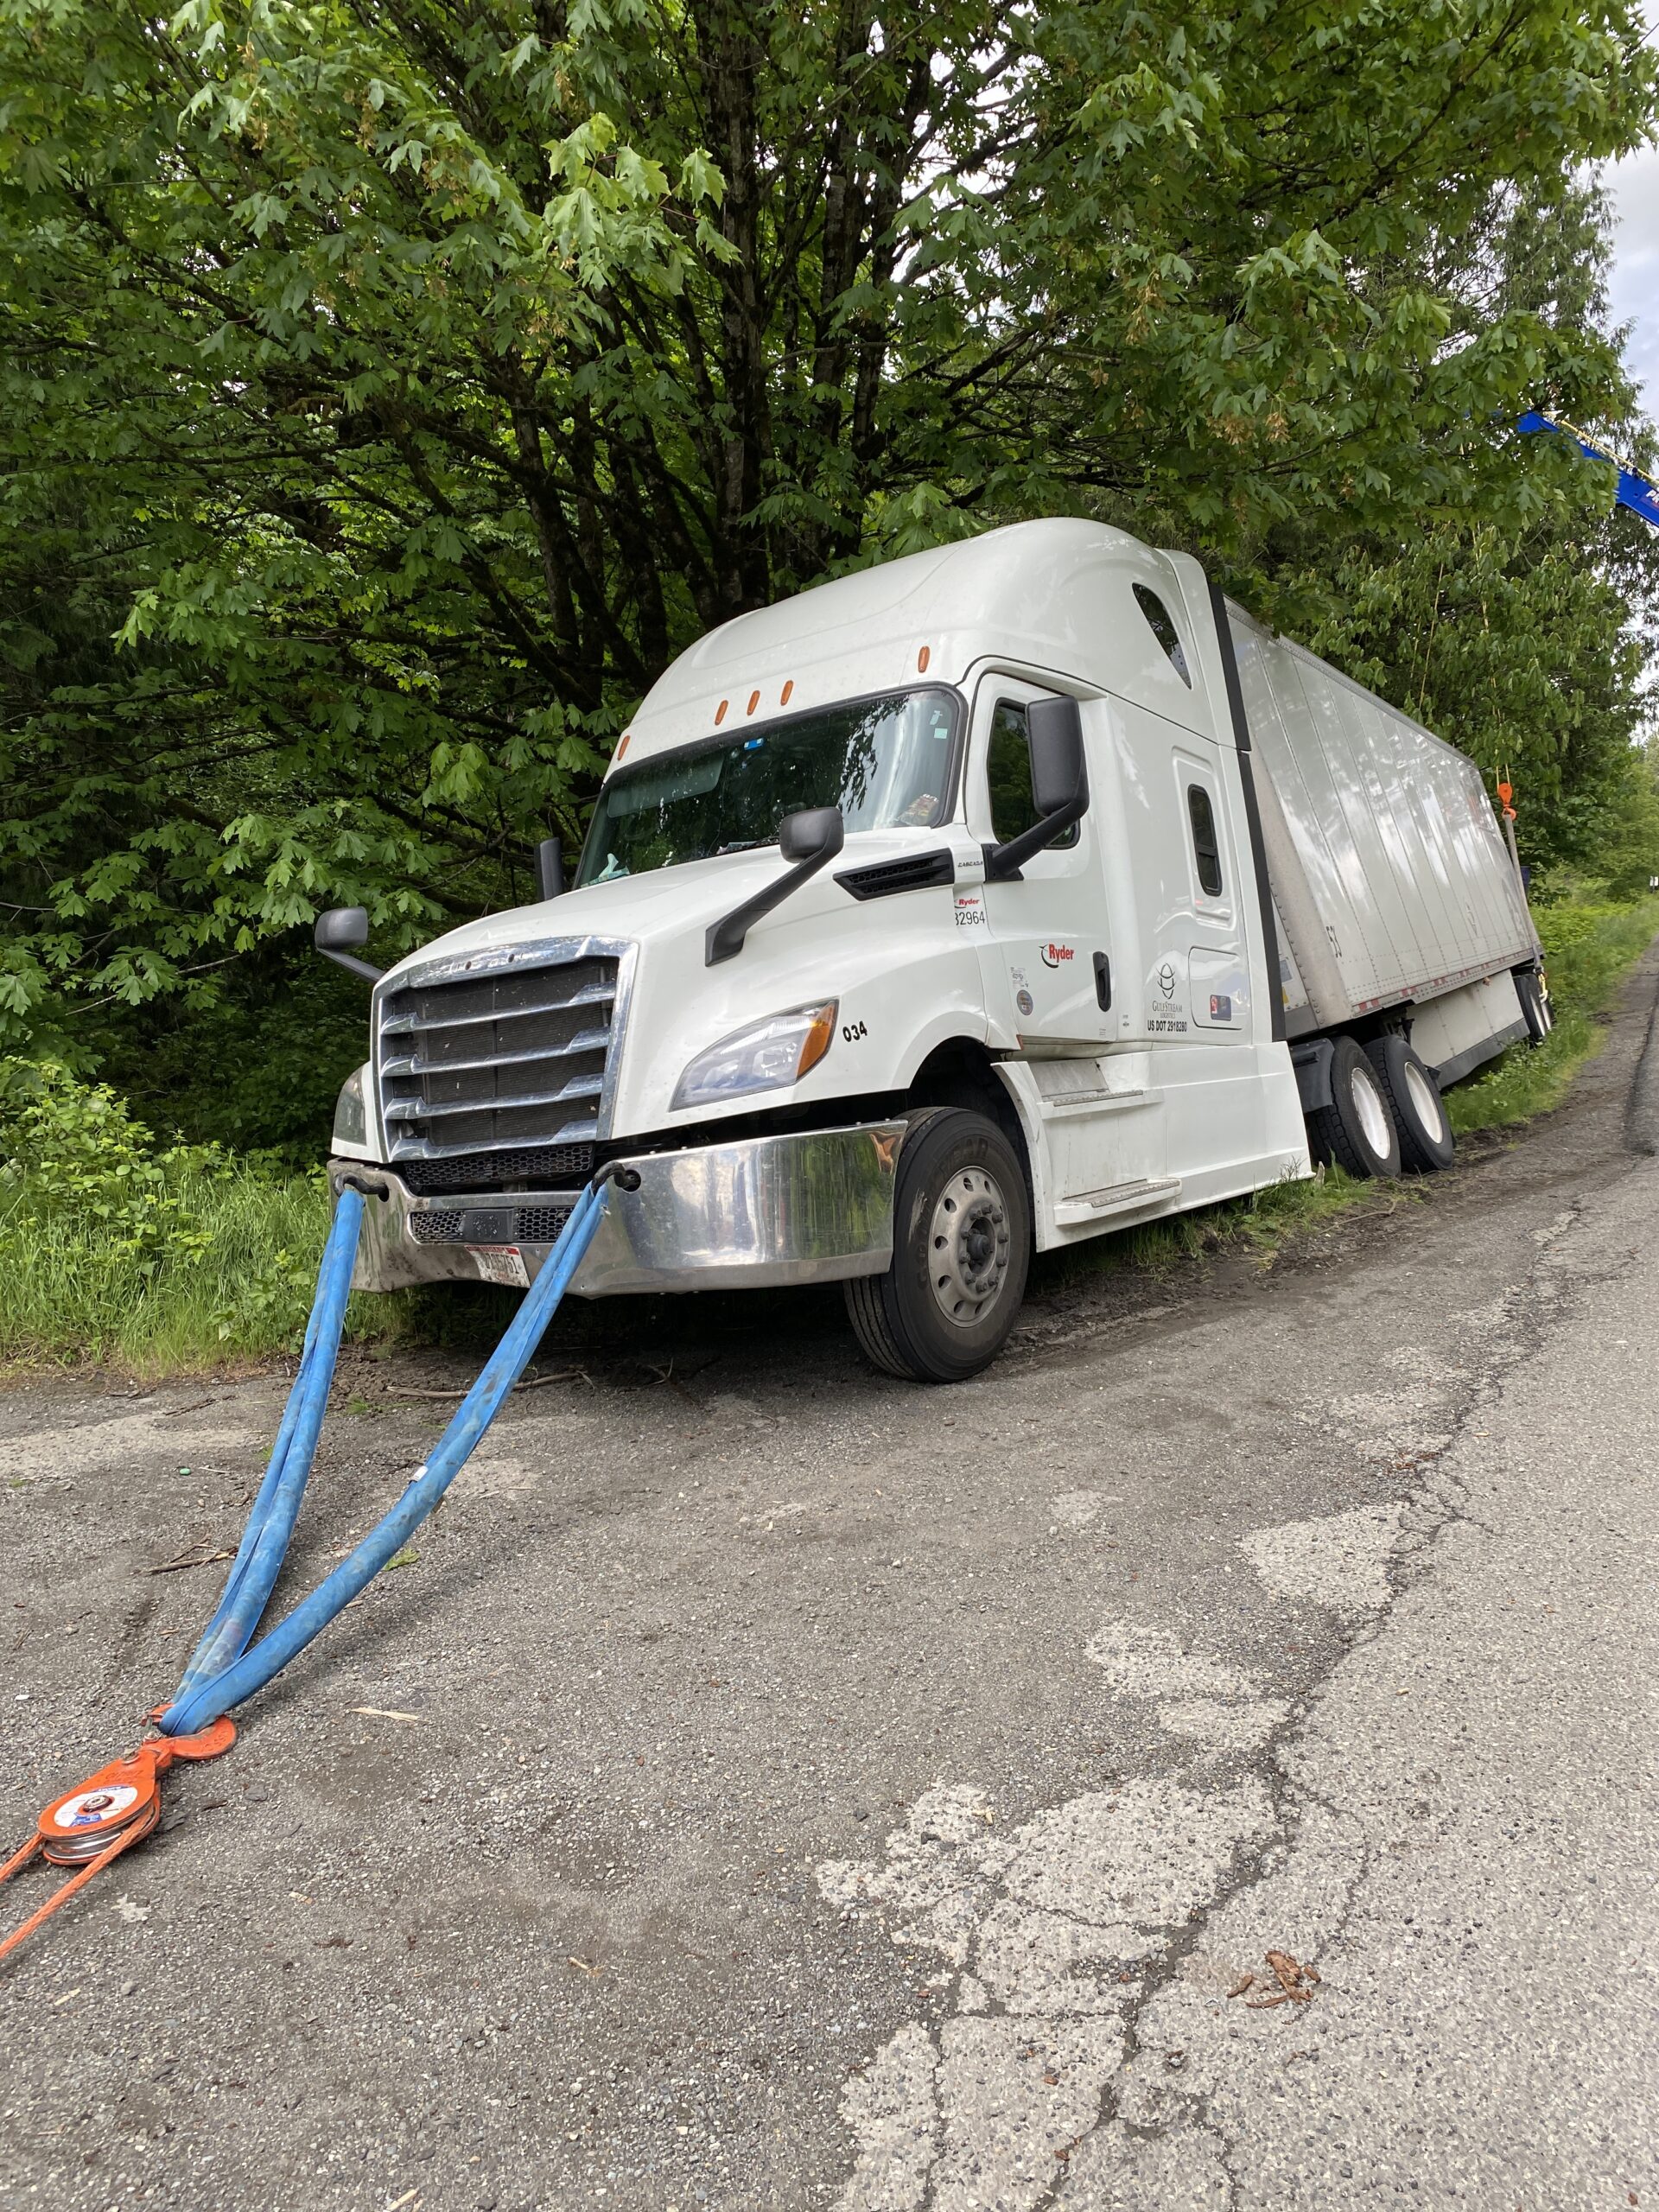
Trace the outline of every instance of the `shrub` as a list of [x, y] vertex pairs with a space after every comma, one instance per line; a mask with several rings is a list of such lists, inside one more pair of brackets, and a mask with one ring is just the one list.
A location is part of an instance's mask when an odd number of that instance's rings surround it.
[[82, 1081], [61, 1065], [0, 1061], [0, 1356], [116, 1357], [140, 1370], [200, 1366], [227, 1354], [254, 1355], [294, 1348], [302, 1336], [330, 1209], [322, 1173], [285, 1173], [266, 1157], [233, 1155], [217, 1146], [162, 1145], [106, 1085]]

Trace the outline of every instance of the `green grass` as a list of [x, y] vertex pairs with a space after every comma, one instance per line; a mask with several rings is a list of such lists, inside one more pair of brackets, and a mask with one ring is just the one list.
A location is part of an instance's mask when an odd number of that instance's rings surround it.
[[[236, 1157], [212, 1147], [162, 1147], [110, 1092], [63, 1075], [0, 1062], [0, 1363], [99, 1363], [150, 1378], [242, 1365], [298, 1348], [330, 1217], [321, 1175], [289, 1173], [268, 1156]], [[1512, 1048], [1485, 1076], [1449, 1095], [1452, 1120], [1459, 1134], [1517, 1122], [1555, 1106], [1605, 1033], [1598, 1020], [1659, 928], [1659, 898], [1630, 905], [1574, 902], [1544, 909], [1540, 916], [1556, 1015], [1554, 1032], [1541, 1049]], [[1377, 1186], [1332, 1173], [1310, 1181], [1283, 1182], [1246, 1198], [1161, 1220], [1078, 1247], [1045, 1263], [1051, 1281], [1105, 1267], [1154, 1269], [1225, 1248], [1272, 1253], [1291, 1238], [1357, 1205], [1381, 1201]], [[429, 1292], [351, 1300], [346, 1333], [354, 1339], [472, 1342], [478, 1318], [454, 1299]]]
[[[1535, 917], [1545, 949], [1555, 1026], [1542, 1046], [1513, 1046], [1482, 1076], [1446, 1093], [1447, 1113], [1459, 1135], [1522, 1122], [1559, 1105], [1581, 1066], [1599, 1051], [1606, 1033], [1598, 1018], [1609, 1009], [1626, 976], [1659, 931], [1659, 897], [1629, 904], [1574, 900], [1541, 909]], [[1048, 1263], [1058, 1279], [1122, 1267], [1156, 1270], [1204, 1254], [1251, 1248], [1268, 1256], [1291, 1238], [1359, 1205], [1395, 1203], [1413, 1184], [1382, 1186], [1332, 1169], [1309, 1180], [1282, 1181], [1246, 1198], [1168, 1217], [1073, 1248]]]
[[[1046, 1256], [1041, 1265], [1046, 1281], [1063, 1282], [1100, 1272], [1125, 1268], [1158, 1273], [1179, 1262], [1227, 1251], [1255, 1251], [1268, 1259], [1295, 1235], [1303, 1234], [1361, 1204], [1378, 1202], [1380, 1185], [1333, 1168], [1319, 1170], [1312, 1179], [1286, 1179], [1248, 1196], [1173, 1215], [1082, 1243]], [[1408, 1185], [1389, 1185], [1392, 1203]]]
[[[39, 1203], [27, 1189], [0, 1203], [0, 1359], [111, 1363], [140, 1376], [190, 1372], [264, 1357], [296, 1346], [302, 1336], [330, 1213], [327, 1190], [315, 1177], [279, 1176], [257, 1166], [216, 1176], [186, 1166], [168, 1179], [190, 1241], [162, 1238], [136, 1249], [130, 1234], [69, 1206]], [[369, 1300], [353, 1300], [350, 1323], [364, 1332], [375, 1326]]]
[[1580, 1068], [1599, 1050], [1605, 1033], [1598, 1019], [1611, 1007], [1626, 976], [1659, 931], [1659, 899], [1646, 899], [1634, 904], [1573, 903], [1541, 909], [1535, 917], [1543, 943], [1555, 1026], [1541, 1047], [1512, 1046], [1486, 1073], [1446, 1094], [1452, 1129], [1459, 1135], [1524, 1121], [1560, 1104]]

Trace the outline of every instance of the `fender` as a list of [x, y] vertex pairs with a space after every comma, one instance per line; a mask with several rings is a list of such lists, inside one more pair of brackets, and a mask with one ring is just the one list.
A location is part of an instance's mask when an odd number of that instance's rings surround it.
[[981, 1010], [964, 1001], [936, 1013], [914, 1032], [905, 1051], [893, 1063], [896, 1088], [910, 1089], [927, 1059], [942, 1046], [957, 1040], [984, 1049], [990, 1044], [989, 1025]]

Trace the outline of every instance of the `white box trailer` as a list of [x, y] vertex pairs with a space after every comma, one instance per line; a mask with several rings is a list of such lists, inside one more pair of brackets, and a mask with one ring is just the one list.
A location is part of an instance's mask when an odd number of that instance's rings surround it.
[[[607, 1161], [629, 1168], [572, 1287], [583, 1295], [842, 1281], [855, 1332], [878, 1364], [917, 1379], [960, 1379], [995, 1356], [1020, 1306], [1030, 1254], [1307, 1174], [1322, 1160], [1373, 1175], [1443, 1166], [1452, 1148], [1440, 1090], [1548, 1020], [1535, 938], [1516, 868], [1473, 766], [1419, 725], [1227, 603], [1195, 561], [1080, 520], [1030, 522], [848, 576], [727, 624], [687, 651], [655, 685], [615, 751], [571, 889], [455, 930], [374, 982], [371, 1058], [340, 1095], [330, 1173], [373, 1192], [356, 1281], [371, 1290], [433, 1280], [528, 1281], [539, 1268], [583, 1181]], [[366, 927], [356, 909], [320, 920], [318, 945], [338, 958]]]
[[1417, 722], [1285, 638], [1276, 638], [1228, 602], [1246, 743], [1253, 747], [1288, 1036], [1353, 1027], [1394, 1007], [1408, 1007], [1413, 1041], [1444, 1087], [1529, 1033], [1513, 976], [1533, 976], [1541, 954], [1514, 855], [1505, 849], [1476, 766]]

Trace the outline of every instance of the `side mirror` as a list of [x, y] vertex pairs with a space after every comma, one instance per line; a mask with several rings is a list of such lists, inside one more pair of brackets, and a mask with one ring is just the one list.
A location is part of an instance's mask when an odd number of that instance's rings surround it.
[[321, 954], [352, 973], [372, 982], [378, 980], [385, 971], [353, 957], [347, 948], [362, 945], [368, 937], [368, 914], [363, 907], [324, 910], [318, 917], [314, 930], [314, 944]]
[[541, 841], [537, 847], [537, 874], [539, 894], [544, 902], [563, 894], [565, 887], [563, 842], [559, 836], [555, 836]]
[[802, 810], [785, 817], [779, 824], [779, 842], [783, 857], [792, 864], [787, 872], [708, 928], [705, 937], [705, 966], [714, 966], [741, 951], [748, 927], [779, 904], [843, 849], [845, 831], [840, 807]]
[[1072, 698], [1050, 697], [1033, 702], [1028, 709], [1027, 721], [1034, 801], [1039, 815], [1045, 817], [1087, 803], [1087, 778], [1079, 703]]
[[820, 864], [840, 853], [844, 844], [844, 821], [839, 806], [800, 810], [785, 817], [779, 824], [779, 843], [784, 859], [798, 865], [810, 862]]
[[1052, 696], [1033, 702], [1027, 713], [1033, 798], [1040, 818], [1007, 843], [984, 848], [987, 878], [991, 880], [1018, 879], [1025, 861], [1061, 836], [1085, 814], [1090, 802], [1080, 707], [1075, 699]]

